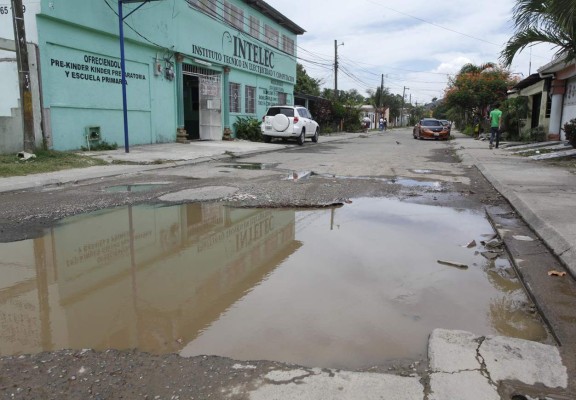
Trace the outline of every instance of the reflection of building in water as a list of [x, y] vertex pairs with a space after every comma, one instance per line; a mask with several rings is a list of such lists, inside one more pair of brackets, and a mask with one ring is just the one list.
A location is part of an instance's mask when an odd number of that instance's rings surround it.
[[1, 284], [0, 289], [0, 354], [31, 353], [62, 348], [136, 348], [153, 352], [177, 351], [180, 342], [186, 343], [239, 299], [300, 246], [295, 240], [295, 212], [290, 210], [233, 209], [214, 204], [191, 204], [172, 207], [131, 207], [104, 211], [86, 216], [73, 217], [53, 228], [43, 238], [0, 245]]

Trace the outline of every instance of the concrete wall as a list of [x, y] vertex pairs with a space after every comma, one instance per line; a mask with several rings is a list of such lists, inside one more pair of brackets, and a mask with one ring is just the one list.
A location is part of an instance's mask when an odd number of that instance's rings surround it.
[[[17, 65], [16, 61], [7, 61], [0, 64], [0, 87], [3, 88], [0, 105], [0, 154], [8, 154], [18, 152], [23, 150], [23, 138], [22, 117], [20, 107], [20, 97], [18, 80]], [[41, 101], [39, 82], [39, 74], [37, 58], [37, 47], [33, 44], [27, 44], [31, 83], [34, 126], [34, 132], [36, 147], [41, 147], [43, 142], [42, 127], [42, 114]], [[3, 53], [9, 55], [8, 59], [16, 59], [16, 53], [4, 50]]]
[[[296, 57], [264, 43], [264, 25], [268, 24], [279, 32], [281, 49], [283, 35], [296, 42], [296, 35], [240, 0], [231, 0], [232, 4], [244, 11], [244, 30], [240, 31], [224, 22], [222, 7], [216, 8], [216, 16], [208, 16], [185, 1], [169, 2], [153, 2], [146, 4], [127, 18], [124, 26], [127, 81], [127, 101], [130, 144], [145, 144], [175, 141], [178, 121], [178, 79], [169, 79], [164, 72], [174, 66], [177, 52], [181, 55], [184, 62], [219, 73], [229, 68], [228, 82], [240, 83], [241, 108], [239, 113], [229, 113], [229, 109], [223, 109], [221, 119], [228, 118], [231, 126], [237, 117], [247, 115], [260, 119], [270, 104], [278, 102], [278, 92], [288, 93], [288, 102], [293, 102], [293, 89], [296, 79]], [[124, 142], [120, 69], [120, 50], [118, 32], [117, 2], [61, 0], [57, 2], [41, 0], [41, 11], [37, 16], [38, 33], [43, 77], [43, 99], [50, 125], [47, 129], [55, 150], [75, 150], [85, 144], [86, 127], [99, 126], [103, 140], [120, 145]], [[246, 113], [244, 94], [246, 85], [256, 87], [256, 113]], [[257, 16], [260, 22], [259, 38], [250, 37], [249, 16]], [[228, 94], [226, 83], [222, 78], [221, 96], [224, 105]], [[124, 4], [125, 15], [141, 4]], [[265, 54], [274, 54], [270, 59], [261, 58]], [[247, 50], [257, 48], [258, 52]]]
[[[576, 118], [576, 77], [575, 77], [568, 80], [566, 84], [566, 91], [564, 97], [562, 116], [561, 127], [572, 119]], [[562, 129], [561, 134], [561, 140], [565, 140], [565, 133]]]

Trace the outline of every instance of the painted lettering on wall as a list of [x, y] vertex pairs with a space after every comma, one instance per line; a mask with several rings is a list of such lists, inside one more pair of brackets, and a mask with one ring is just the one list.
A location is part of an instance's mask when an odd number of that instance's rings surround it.
[[274, 69], [274, 52], [249, 42], [234, 35], [234, 56], [254, 63], [269, 68]]
[[260, 88], [261, 93], [258, 96], [258, 105], [261, 106], [268, 107], [275, 104], [278, 104], [279, 100], [278, 93], [287, 93], [283, 86], [284, 82], [277, 80], [272, 79], [270, 85], [266, 88]]
[[272, 50], [237, 36], [233, 36], [228, 32], [224, 32], [222, 43], [222, 52], [220, 52], [194, 44], [192, 44], [191, 54], [207, 61], [217, 62], [229, 66], [267, 76], [282, 81], [292, 83], [296, 82], [295, 76], [277, 71], [276, 53]]
[[[95, 56], [87, 54], [83, 56], [83, 62], [75, 62], [51, 58], [50, 63], [50, 67], [62, 68], [66, 77], [70, 79], [82, 80], [105, 83], [118, 84], [122, 84], [122, 77], [120, 61], [103, 57]], [[147, 80], [146, 75], [127, 71], [125, 74], [127, 85], [129, 79], [140, 80]]]

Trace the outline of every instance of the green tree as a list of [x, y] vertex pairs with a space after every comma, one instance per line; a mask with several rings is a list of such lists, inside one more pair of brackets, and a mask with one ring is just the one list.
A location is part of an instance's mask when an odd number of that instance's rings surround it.
[[455, 77], [450, 79], [445, 95], [445, 102], [447, 107], [451, 110], [450, 115], [459, 114], [458, 121], [466, 122], [467, 118], [475, 113], [484, 113], [487, 107], [497, 101], [502, 101], [506, 99], [508, 88], [512, 86], [515, 82], [510, 76], [509, 71], [495, 66], [494, 62], [481, 65], [467, 64], [462, 67], [460, 71]]
[[296, 84], [293, 91], [300, 93], [316, 96], [320, 96], [320, 86], [323, 80], [319, 79], [315, 79], [309, 76], [306, 71], [302, 64], [298, 63], [296, 73]]
[[576, 61], [576, 0], [518, 0], [513, 10], [513, 19], [515, 27], [514, 35], [509, 40], [501, 53], [501, 59], [506, 68], [512, 64], [514, 56], [528, 46], [539, 43], [549, 43], [558, 49], [557, 56], [565, 57], [567, 61]]

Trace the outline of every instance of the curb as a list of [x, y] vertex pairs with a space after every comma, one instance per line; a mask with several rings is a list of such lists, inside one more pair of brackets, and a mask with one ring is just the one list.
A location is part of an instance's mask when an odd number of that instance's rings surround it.
[[512, 207], [532, 230], [545, 244], [567, 269], [573, 277], [576, 277], [576, 249], [565, 239], [557, 232], [555, 228], [542, 219], [512, 190], [501, 184], [499, 180], [493, 176], [487, 168], [472, 155], [464, 149], [462, 154], [463, 162], [476, 166], [482, 174], [492, 185], [508, 202]]

